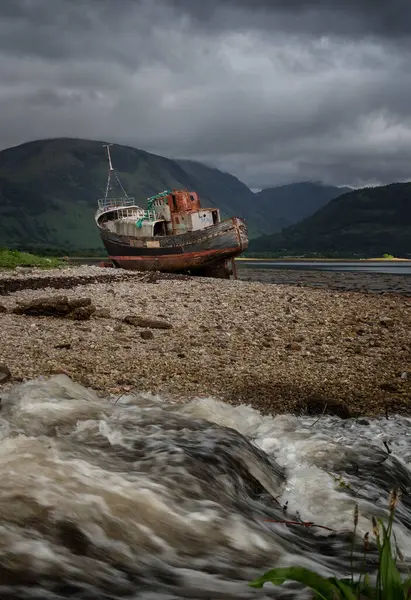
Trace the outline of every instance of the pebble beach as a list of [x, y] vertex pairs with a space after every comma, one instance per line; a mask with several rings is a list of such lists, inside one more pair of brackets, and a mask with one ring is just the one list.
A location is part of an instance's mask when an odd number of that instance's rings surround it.
[[[233, 404], [246, 403], [268, 414], [291, 412], [297, 414], [334, 414], [342, 417], [407, 414], [411, 404], [411, 303], [408, 295], [390, 290], [375, 294], [362, 282], [359, 291], [348, 291], [328, 285], [319, 287], [284, 281], [278, 284], [253, 280], [249, 270], [240, 270], [238, 281], [166, 276], [147, 277], [143, 274], [93, 266], [80, 266], [46, 271], [26, 270], [0, 273], [0, 362], [9, 369], [10, 376], [1, 389], [27, 379], [61, 373], [105, 396], [117, 397], [133, 391], [154, 394], [173, 401], [212, 396]], [[95, 311], [86, 319], [16, 314], [18, 305], [42, 297], [63, 297], [69, 300], [88, 298]]]

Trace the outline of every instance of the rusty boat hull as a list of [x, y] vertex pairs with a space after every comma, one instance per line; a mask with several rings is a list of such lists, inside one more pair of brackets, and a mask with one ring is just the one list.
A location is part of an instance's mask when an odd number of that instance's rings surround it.
[[227, 277], [227, 262], [239, 255], [248, 247], [248, 236], [246, 222], [238, 217], [232, 217], [204, 229], [187, 233], [145, 238], [121, 235], [110, 231], [103, 227], [99, 227], [101, 238], [111, 260], [116, 267], [132, 270], [145, 271], [155, 271], [221, 277]]

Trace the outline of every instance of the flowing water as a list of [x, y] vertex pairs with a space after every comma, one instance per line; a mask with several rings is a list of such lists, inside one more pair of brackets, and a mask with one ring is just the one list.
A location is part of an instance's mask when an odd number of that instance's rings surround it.
[[[371, 529], [371, 515], [385, 517], [389, 491], [397, 484], [404, 492], [397, 511], [396, 538], [407, 562], [411, 557], [411, 470], [411, 419], [393, 416], [388, 420], [342, 420], [326, 416], [316, 419], [288, 415], [268, 417], [246, 406], [233, 407], [210, 398], [172, 405], [156, 397], [144, 396], [103, 399], [61, 375], [20, 384], [3, 397], [0, 415], [0, 529], [0, 599], [5, 600], [109, 599], [136, 598], [148, 600], [306, 597], [297, 587], [251, 589], [246, 583], [272, 566], [298, 565], [312, 567], [326, 574], [350, 574], [353, 506], [359, 502], [360, 516], [353, 560], [356, 569], [362, 559], [362, 536]], [[285, 519], [291, 521], [311, 521], [336, 531], [271, 522]], [[368, 556], [369, 568], [375, 567], [375, 553]]]

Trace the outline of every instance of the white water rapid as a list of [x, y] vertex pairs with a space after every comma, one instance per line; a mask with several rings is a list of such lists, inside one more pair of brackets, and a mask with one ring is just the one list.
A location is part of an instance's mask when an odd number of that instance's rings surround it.
[[[23, 383], [3, 397], [0, 414], [0, 599], [5, 600], [58, 600], [69, 597], [83, 600], [154, 599], [229, 599], [306, 597], [297, 586], [250, 588], [246, 583], [273, 566], [297, 565], [313, 567], [325, 574], [349, 575], [354, 504], [358, 501], [360, 513], [353, 564], [359, 565], [362, 559], [362, 536], [372, 529], [371, 516], [386, 516], [389, 491], [399, 485], [403, 493], [397, 512], [395, 535], [406, 562], [411, 558], [411, 420], [406, 418], [343, 420], [324, 416], [319, 419], [290, 416], [265, 417], [247, 406], [233, 407], [210, 398], [172, 405], [150, 396], [125, 396], [114, 403], [60, 375]], [[336, 531], [271, 522], [302, 519]], [[368, 558], [370, 569], [376, 560], [372, 552]]]

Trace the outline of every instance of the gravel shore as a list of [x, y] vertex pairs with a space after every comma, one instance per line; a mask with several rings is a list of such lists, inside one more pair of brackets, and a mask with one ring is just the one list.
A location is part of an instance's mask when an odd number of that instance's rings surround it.
[[[397, 294], [381, 295], [249, 282], [191, 278], [160, 278], [153, 283], [140, 274], [88, 266], [47, 272], [47, 286], [29, 290], [30, 282], [45, 277], [45, 273], [20, 273], [12, 277], [21, 284], [10, 284], [10, 273], [0, 273], [0, 303], [6, 310], [0, 313], [0, 361], [10, 368], [13, 382], [54, 373], [67, 373], [73, 380], [92, 387], [103, 395], [119, 395], [132, 390], [152, 393], [178, 400], [211, 395], [232, 403], [244, 402], [267, 413], [291, 412], [317, 414], [324, 412], [347, 416], [411, 413], [411, 304], [409, 298]], [[11, 312], [19, 301], [63, 294], [71, 299], [88, 297], [98, 309], [106, 309], [85, 322], [62, 318], [26, 316]], [[134, 315], [167, 321], [173, 326], [169, 329], [155, 329], [124, 322], [123, 318]]]

